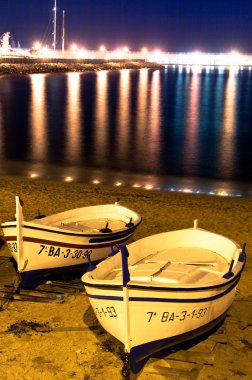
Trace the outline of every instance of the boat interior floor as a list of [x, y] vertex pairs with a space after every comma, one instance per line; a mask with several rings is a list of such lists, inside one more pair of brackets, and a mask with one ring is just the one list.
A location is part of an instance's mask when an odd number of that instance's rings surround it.
[[61, 224], [57, 226], [62, 229], [70, 230], [75, 231], [86, 233], [98, 233], [103, 232], [102, 230], [106, 231], [106, 229], [110, 229], [112, 232], [117, 230], [124, 229], [126, 222], [118, 219], [97, 218], [99, 219], [93, 219], [73, 222], [67, 223], [61, 223]]
[[[175, 247], [177, 248], [167, 249], [154, 253], [132, 265], [129, 266], [130, 276], [131, 281], [149, 281], [166, 284], [192, 284], [212, 282], [223, 276], [229, 270], [229, 264], [223, 256], [213, 251], [204, 248], [192, 247]], [[106, 280], [110, 279], [121, 280], [122, 276], [122, 270], [118, 268], [113, 270], [113, 271], [110, 275], [106, 277]]]

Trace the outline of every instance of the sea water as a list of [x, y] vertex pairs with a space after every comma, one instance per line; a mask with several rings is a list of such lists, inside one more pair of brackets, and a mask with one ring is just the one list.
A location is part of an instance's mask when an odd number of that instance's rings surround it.
[[252, 196], [252, 73], [250, 69], [176, 66], [162, 69], [152, 69], [103, 71], [84, 73], [50, 74], [35, 74], [24, 76], [0, 76], [0, 174], [13, 174], [34, 178], [55, 179], [65, 181], [80, 181], [93, 183], [121, 185], [155, 189], [243, 196]]

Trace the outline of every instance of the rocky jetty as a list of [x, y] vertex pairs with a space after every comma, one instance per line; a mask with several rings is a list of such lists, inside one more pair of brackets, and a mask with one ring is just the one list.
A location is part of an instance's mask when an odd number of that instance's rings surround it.
[[117, 62], [89, 63], [65, 63], [61, 62], [55, 63], [31, 63], [33, 62], [25, 63], [0, 63], [0, 75], [25, 75], [37, 73], [55, 73], [78, 72], [96, 71], [105, 70], [135, 69], [146, 68], [163, 68], [163, 66], [156, 63], [144, 62]]

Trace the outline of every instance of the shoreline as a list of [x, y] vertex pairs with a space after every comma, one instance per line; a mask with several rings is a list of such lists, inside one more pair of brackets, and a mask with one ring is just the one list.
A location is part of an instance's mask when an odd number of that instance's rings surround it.
[[[225, 378], [248, 380], [252, 378], [252, 280], [251, 276], [252, 266], [252, 199], [232, 197], [220, 197], [198, 194], [174, 193], [163, 191], [96, 185], [88, 185], [83, 183], [63, 182], [35, 179], [28, 179], [12, 176], [0, 176], [0, 223], [12, 219], [15, 212], [15, 195], [19, 195], [24, 203], [24, 220], [31, 220], [39, 211], [47, 215], [73, 208], [97, 204], [112, 203], [119, 197], [121, 204], [141, 214], [143, 221], [136, 231], [133, 240], [165, 231], [193, 227], [193, 220], [198, 219], [200, 227], [227, 236], [242, 245], [246, 241], [247, 263], [241, 278], [235, 300], [228, 313], [226, 321], [220, 328], [217, 335], [211, 336], [190, 349], [182, 350], [175, 354], [153, 355], [137, 378], [141, 380], [168, 378], [187, 378], [201, 380], [221, 380]], [[50, 380], [72, 379], [76, 380], [103, 379], [110, 376], [116, 379], [121, 379], [122, 362], [120, 358], [120, 344], [100, 327], [86, 297], [83, 293], [66, 294], [64, 304], [13, 301], [6, 304], [0, 313], [1, 379], [6, 380], [32, 380], [46, 378]], [[22, 324], [22, 321], [40, 324], [49, 328], [39, 331], [23, 332], [20, 336], [8, 331], [13, 324]], [[11, 256], [5, 244], [0, 250], [0, 259]], [[195, 358], [191, 362], [186, 357]]]
[[[236, 213], [240, 209], [244, 216], [247, 215], [248, 221], [252, 222], [252, 198], [232, 196], [227, 197], [205, 194], [200, 194], [151, 189], [137, 188], [122, 186], [118, 187], [113, 185], [89, 184], [82, 182], [65, 182], [59, 180], [32, 178], [26, 178], [21, 176], [11, 175], [0, 175], [1, 188], [0, 189], [0, 224], [4, 221], [3, 217], [12, 217], [15, 206], [15, 195], [19, 195], [23, 200], [28, 202], [26, 219], [34, 218], [30, 208], [36, 198], [35, 206], [35, 215], [38, 208], [42, 208], [40, 211], [49, 215], [58, 212], [77, 207], [106, 203], [112, 203], [119, 197], [122, 203], [131, 208], [135, 208], [140, 214], [146, 211], [149, 213], [149, 209], [155, 205], [163, 205], [160, 211], [162, 217], [167, 213], [166, 227], [161, 230], [186, 228], [193, 224], [193, 219], [198, 219], [200, 224], [203, 223], [202, 228], [212, 229], [216, 227], [220, 228], [219, 233], [224, 233], [225, 229], [233, 231], [234, 225], [244, 225], [243, 216]], [[233, 218], [231, 227], [228, 220], [222, 226], [218, 218], [218, 214], [213, 214], [217, 218], [210, 221], [207, 217], [210, 208], [221, 215]], [[246, 234], [252, 232], [252, 226], [248, 224], [246, 230]], [[190, 208], [191, 204], [196, 204], [192, 211]], [[158, 210], [155, 206], [155, 215], [158, 215]], [[190, 216], [183, 213], [190, 210]], [[180, 215], [180, 221], [174, 214]], [[52, 195], [58, 202], [51, 199]], [[149, 204], [147, 204], [143, 201], [148, 200]], [[8, 208], [14, 208], [7, 212]], [[137, 208], [143, 208], [142, 211]], [[155, 219], [154, 214], [152, 219]], [[233, 208], [232, 212], [231, 204]]]
[[40, 73], [56, 73], [79, 72], [92, 72], [104, 70], [112, 71], [110, 70], [133, 69], [137, 69], [146, 68], [157, 69], [164, 68], [164, 66], [160, 64], [155, 63], [143, 62], [116, 62], [88, 63], [83, 63], [79, 62], [71, 63], [37, 63], [33, 62], [25, 63], [0, 63], [0, 75], [26, 75]]
[[51, 164], [41, 164], [18, 161], [7, 161], [2, 164], [0, 171], [0, 176], [7, 176], [19, 178], [49, 181], [80, 183], [90, 185], [96, 182], [101, 186], [122, 187], [154, 191], [160, 191], [176, 193], [187, 193], [203, 195], [210, 195], [226, 197], [226, 196], [246, 198], [252, 199], [252, 182], [217, 179], [210, 179], [174, 176], [170, 175], [145, 173], [125, 172], [107, 169], [87, 168], [83, 171], [80, 166], [76, 166]]

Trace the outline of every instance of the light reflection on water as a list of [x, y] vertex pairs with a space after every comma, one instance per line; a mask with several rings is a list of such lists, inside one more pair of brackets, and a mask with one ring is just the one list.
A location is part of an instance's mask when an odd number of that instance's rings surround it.
[[31, 150], [30, 154], [31, 160], [37, 160], [35, 161], [43, 160], [47, 153], [46, 138], [46, 119], [47, 119], [45, 83], [46, 75], [44, 74], [35, 74], [30, 76], [31, 84], [31, 99], [30, 106], [31, 104], [30, 115], [31, 119], [30, 123], [31, 127], [30, 136], [32, 142], [31, 146]]
[[[151, 158], [151, 167], [153, 171], [156, 169], [160, 160], [161, 141], [160, 140], [160, 123], [161, 119], [160, 100], [160, 71], [156, 70], [153, 74], [151, 83], [150, 92], [150, 110], [149, 115], [150, 115], [147, 132], [146, 141], [149, 148], [148, 153]], [[143, 142], [146, 139], [143, 139], [139, 144]]]
[[96, 119], [95, 121], [96, 127], [95, 132], [95, 141], [97, 141], [97, 148], [98, 146], [97, 152], [96, 165], [102, 165], [102, 163], [106, 162], [106, 158], [108, 147], [108, 87], [108, 71], [101, 71], [97, 73], [96, 94], [96, 111], [95, 109], [96, 115], [95, 114]]
[[115, 142], [114, 146], [111, 146], [111, 149], [114, 149], [116, 153], [115, 158], [119, 165], [123, 165], [123, 160], [129, 160], [130, 158], [128, 153], [130, 148], [131, 141], [130, 140], [130, 114], [131, 116], [130, 109], [130, 71], [126, 69], [120, 71], [119, 88], [119, 99], [117, 117], [117, 126], [118, 128], [115, 134]]
[[[138, 89], [137, 87], [138, 99], [137, 110], [136, 114], [135, 133], [135, 137], [136, 141], [144, 141], [145, 137], [147, 133], [148, 117], [148, 70], [142, 68], [139, 72]], [[134, 144], [134, 148], [136, 151], [136, 156], [138, 160], [143, 160], [143, 166], [145, 161], [144, 159], [145, 155], [144, 144]], [[144, 168], [145, 170], [145, 165]]]
[[236, 111], [236, 91], [237, 87], [236, 83], [237, 79], [234, 69], [231, 68], [229, 71], [229, 75], [225, 91], [225, 100], [223, 120], [222, 127], [220, 135], [219, 160], [219, 166], [221, 171], [226, 175], [232, 174], [234, 166], [234, 154], [235, 150], [234, 143], [235, 145]]
[[67, 77], [67, 93], [66, 130], [66, 155], [68, 162], [76, 162], [80, 154], [81, 130], [81, 114], [82, 112], [80, 98], [80, 75], [77, 73], [69, 73]]
[[74, 180], [132, 186], [137, 187], [193, 192], [251, 195], [252, 167], [251, 143], [252, 139], [252, 75], [248, 70], [241, 71], [195, 67], [177, 67], [163, 70], [122, 70], [117, 72], [103, 71], [83, 74], [77, 73], [50, 75], [36, 74], [25, 77], [0, 77], [0, 173], [13, 174], [22, 174], [33, 177], [54, 178], [70, 181]]
[[198, 160], [199, 150], [198, 143], [199, 145], [199, 116], [200, 110], [199, 103], [200, 81], [200, 71], [198, 67], [195, 67], [191, 76], [189, 85], [188, 90], [188, 106], [186, 118], [187, 122], [186, 124], [185, 137], [185, 146], [183, 150], [184, 165], [187, 170], [194, 167]]

